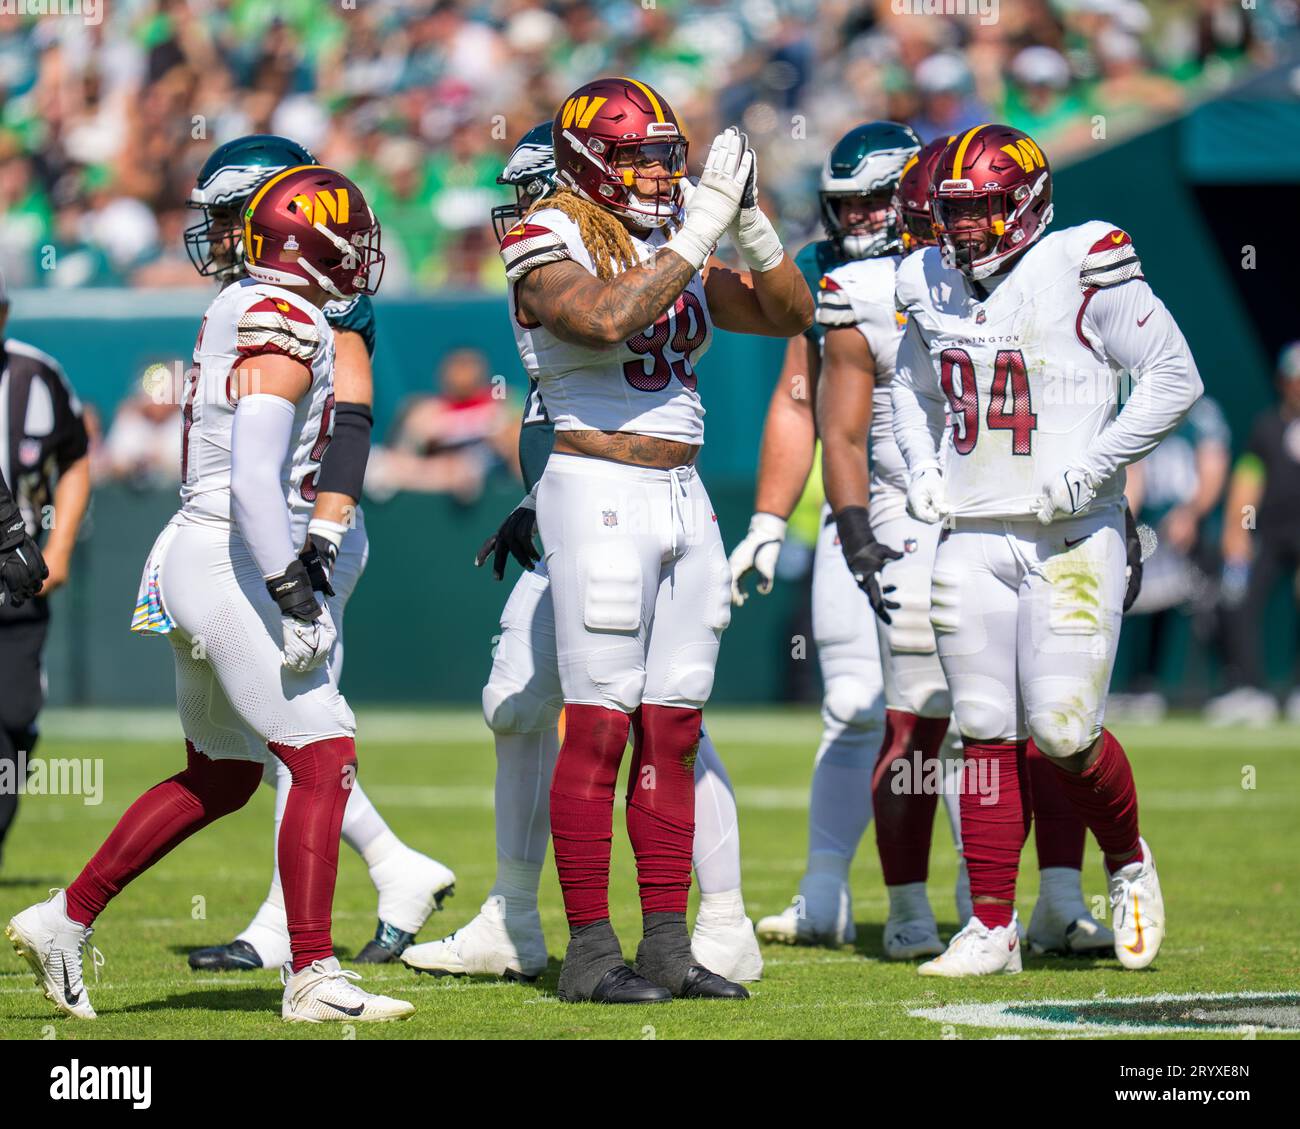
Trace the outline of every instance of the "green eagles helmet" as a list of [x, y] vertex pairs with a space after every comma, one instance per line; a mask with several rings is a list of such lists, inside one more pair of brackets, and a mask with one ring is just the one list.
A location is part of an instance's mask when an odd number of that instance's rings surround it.
[[555, 187], [556, 170], [554, 156], [551, 121], [546, 121], [531, 128], [516, 145], [496, 183], [515, 187], [516, 203], [495, 206], [491, 213], [494, 230], [499, 242], [536, 201], [549, 194]]
[[[848, 258], [859, 259], [900, 252], [902, 248], [901, 227], [891, 202], [905, 163], [921, 149], [921, 143], [914, 131], [905, 125], [888, 121], [876, 121], [853, 127], [831, 150], [822, 172], [819, 193], [823, 219], [828, 237], [839, 244]], [[841, 211], [843, 200], [847, 198], [865, 198], [862, 221], [845, 226]], [[876, 222], [870, 220], [869, 212], [883, 212], [883, 218]]]
[[228, 142], [215, 149], [200, 169], [187, 206], [200, 211], [203, 218], [184, 232], [187, 252], [196, 269], [203, 277], [214, 276], [224, 282], [230, 282], [242, 275], [242, 254], [239, 245], [242, 228], [241, 207], [258, 186], [272, 175], [287, 168], [317, 164], [316, 158], [303, 146], [287, 138], [274, 135], [249, 135]]

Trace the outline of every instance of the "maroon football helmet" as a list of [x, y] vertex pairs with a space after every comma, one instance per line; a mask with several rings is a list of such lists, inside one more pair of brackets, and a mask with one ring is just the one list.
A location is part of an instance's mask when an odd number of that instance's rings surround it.
[[1006, 125], [986, 124], [972, 128], [950, 141], [940, 155], [931, 188], [931, 206], [936, 232], [950, 262], [971, 280], [983, 279], [1004, 268], [1012, 258], [1023, 252], [1048, 228], [1052, 215], [1050, 166], [1040, 148], [1026, 133]]
[[940, 154], [954, 138], [941, 136], [928, 143], [905, 164], [893, 200], [893, 205], [898, 216], [905, 254], [938, 243], [934, 228], [930, 205], [930, 190]]
[[315, 164], [288, 168], [265, 181], [248, 200], [243, 217], [243, 252], [246, 274], [259, 281], [287, 287], [318, 286], [335, 298], [377, 292], [386, 260], [381, 248], [381, 228], [358, 186], [338, 172]]
[[[687, 142], [671, 106], [649, 86], [631, 78], [602, 78], [586, 84], [565, 99], [553, 122], [554, 157], [559, 184], [643, 228], [660, 227], [677, 213], [681, 202], [679, 182], [686, 172]], [[643, 197], [636, 192], [637, 181], [655, 180], [655, 194]]]

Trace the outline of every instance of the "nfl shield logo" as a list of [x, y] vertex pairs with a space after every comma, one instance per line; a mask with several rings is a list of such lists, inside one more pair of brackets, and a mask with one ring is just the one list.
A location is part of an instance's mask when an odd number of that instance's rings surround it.
[[986, 311], [982, 308], [977, 310], [975, 318], [976, 324], [984, 324], [986, 320]]
[[910, 537], [905, 539], [903, 544], [904, 552], [909, 554], [915, 552], [917, 548], [917, 539]]
[[18, 453], [20, 462], [25, 466], [34, 466], [38, 463], [41, 453], [41, 443], [39, 439], [26, 437], [21, 440]]
[[616, 527], [618, 524], [618, 516], [616, 511], [612, 510], [604, 510], [602, 513], [602, 521], [604, 526], [609, 527]]

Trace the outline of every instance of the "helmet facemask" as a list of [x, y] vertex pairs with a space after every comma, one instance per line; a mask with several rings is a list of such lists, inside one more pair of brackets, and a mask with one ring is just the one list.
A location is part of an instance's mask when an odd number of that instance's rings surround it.
[[184, 231], [184, 241], [190, 261], [202, 277], [216, 277], [221, 283], [229, 283], [243, 276], [242, 255], [242, 230], [239, 204], [209, 204], [192, 201], [187, 202], [188, 208], [198, 211], [203, 217]]
[[[659, 228], [678, 215], [683, 202], [679, 182], [686, 175], [688, 144], [671, 126], [673, 137], [661, 139], [635, 139], [610, 145], [594, 136], [582, 151], [604, 172], [592, 201], [643, 228]], [[583, 196], [590, 195], [576, 185], [570, 184]], [[567, 175], [561, 172], [561, 180], [572, 183]]]
[[[1052, 206], [1041, 199], [1048, 182], [1048, 174], [1044, 171], [1031, 185], [1020, 184], [1008, 189], [975, 190], [969, 181], [942, 180], [932, 195], [931, 214], [946, 260], [972, 280], [982, 280], [1002, 270], [1045, 230], [1051, 218]], [[1039, 220], [1027, 230], [1024, 221], [1032, 215]]]
[[883, 187], [872, 191], [830, 192], [823, 190], [820, 195], [823, 220], [827, 230], [840, 244], [845, 254], [853, 259], [874, 257], [899, 251], [902, 247], [900, 224], [892, 206], [893, 187]]

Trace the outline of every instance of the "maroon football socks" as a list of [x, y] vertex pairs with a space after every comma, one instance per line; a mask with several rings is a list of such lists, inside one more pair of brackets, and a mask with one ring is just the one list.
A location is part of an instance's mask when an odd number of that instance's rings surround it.
[[886, 710], [884, 741], [873, 773], [872, 792], [877, 844], [886, 886], [895, 886], [926, 881], [934, 817], [939, 795], [928, 783], [939, 778], [939, 750], [949, 723], [948, 717], [927, 718], [903, 711]]
[[278, 854], [294, 973], [316, 961], [332, 958], [331, 916], [338, 861], [339, 840], [343, 816], [356, 771], [355, 744], [353, 738], [336, 737], [295, 748], [268, 742], [268, 747], [290, 770], [292, 781], [279, 834]]
[[211, 760], [186, 742], [187, 768], [141, 795], [118, 821], [110, 835], [66, 891], [67, 913], [75, 921], [88, 927], [123, 888], [188, 837], [215, 820], [244, 806], [261, 781], [262, 765], [242, 760]]

